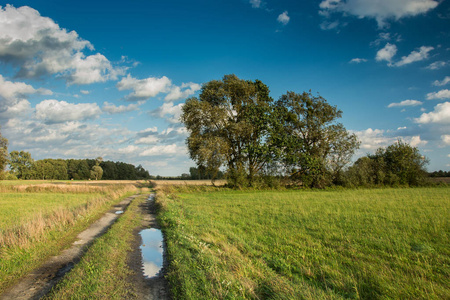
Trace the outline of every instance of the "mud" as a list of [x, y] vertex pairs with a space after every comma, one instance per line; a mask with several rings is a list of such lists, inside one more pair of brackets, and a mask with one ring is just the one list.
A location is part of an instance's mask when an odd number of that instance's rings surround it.
[[[144, 300], [154, 300], [159, 299], [163, 300], [170, 299], [169, 289], [167, 281], [164, 277], [167, 269], [166, 251], [163, 252], [163, 265], [161, 271], [154, 277], [148, 278], [144, 275], [142, 257], [140, 247], [142, 243], [141, 235], [139, 234], [143, 229], [152, 228], [160, 229], [155, 217], [157, 210], [154, 199], [146, 201], [140, 205], [141, 212], [144, 217], [144, 220], [139, 228], [135, 229], [134, 233], [133, 247], [134, 251], [129, 254], [128, 261], [129, 267], [134, 271], [134, 275], [129, 281], [134, 285], [136, 293], [137, 299]], [[163, 241], [163, 248], [166, 248]]]
[[60, 254], [51, 258], [41, 266], [27, 275], [17, 284], [13, 286], [0, 296], [0, 299], [15, 299], [19, 300], [26, 299], [39, 299], [46, 295], [55, 284], [69, 271], [78, 263], [82, 256], [95, 239], [105, 233], [107, 230], [120, 216], [116, 211], [125, 211], [132, 200], [139, 195], [135, 195], [125, 199], [94, 223], [87, 229], [79, 234], [76, 240], [71, 247], [65, 250]]

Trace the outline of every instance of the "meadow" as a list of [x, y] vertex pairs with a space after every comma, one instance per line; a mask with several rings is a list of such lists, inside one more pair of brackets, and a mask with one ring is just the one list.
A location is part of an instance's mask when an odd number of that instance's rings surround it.
[[73, 242], [77, 234], [86, 228], [124, 197], [135, 193], [139, 190], [135, 182], [131, 183], [105, 182], [98, 183], [84, 182], [8, 181], [0, 181], [0, 294], [21, 277], [44, 262], [47, 258], [58, 253]]
[[302, 190], [264, 191], [234, 191], [202, 187], [166, 187], [159, 188], [156, 200], [160, 207], [159, 222], [164, 231], [168, 252], [169, 265], [167, 275], [174, 299], [428, 299], [450, 299], [450, 255], [449, 240], [450, 234], [449, 214], [450, 204], [450, 189], [446, 187], [422, 188], [393, 188], [350, 190], [307, 191]]

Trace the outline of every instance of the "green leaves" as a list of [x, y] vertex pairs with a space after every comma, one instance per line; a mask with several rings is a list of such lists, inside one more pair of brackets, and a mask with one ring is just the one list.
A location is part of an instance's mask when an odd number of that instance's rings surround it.
[[269, 175], [284, 173], [294, 174], [309, 186], [322, 187], [331, 180], [348, 162], [358, 145], [356, 136], [348, 133], [342, 124], [336, 123], [336, 119], [341, 117], [342, 112], [335, 107], [328, 104], [324, 98], [307, 93], [299, 94], [290, 91], [275, 102], [269, 95], [269, 88], [259, 80], [252, 81], [240, 79], [234, 75], [225, 75], [222, 80], [214, 80], [204, 84], [199, 98], [189, 98], [183, 108], [182, 119], [189, 133], [187, 144], [191, 158], [200, 166], [204, 166], [210, 172], [217, 173], [220, 168], [227, 168], [229, 183], [235, 186], [252, 186], [256, 176]]

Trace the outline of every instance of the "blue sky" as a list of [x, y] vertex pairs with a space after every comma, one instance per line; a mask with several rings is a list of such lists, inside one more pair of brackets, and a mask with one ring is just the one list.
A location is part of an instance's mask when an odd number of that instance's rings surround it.
[[0, 1], [0, 124], [2, 133], [10, 142], [9, 150], [28, 150], [35, 159], [52, 158], [95, 158], [141, 164], [154, 175], [179, 175], [195, 165], [188, 157], [185, 146], [186, 130], [178, 120], [182, 105], [187, 98], [198, 95], [202, 83], [233, 73], [244, 79], [259, 79], [269, 86], [272, 98], [277, 99], [287, 91], [318, 93], [343, 111], [342, 123], [361, 139], [361, 147], [355, 158], [391, 144], [400, 138], [416, 147], [430, 159], [429, 170], [450, 170], [450, 5], [448, 0], [376, 0], [261, 1], [257, 0], [197, 1], [154, 1], [134, 0], [129, 2], [107, 1]]

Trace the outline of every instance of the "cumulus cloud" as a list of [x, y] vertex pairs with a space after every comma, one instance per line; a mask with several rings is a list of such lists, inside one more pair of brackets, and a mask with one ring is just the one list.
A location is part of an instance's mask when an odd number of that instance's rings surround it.
[[371, 0], [323, 0], [319, 5], [321, 15], [328, 16], [332, 13], [341, 13], [345, 15], [352, 15], [360, 18], [366, 18], [375, 19], [380, 29], [381, 28], [386, 27], [389, 19], [398, 20], [405, 17], [414, 16], [428, 12], [438, 6], [439, 2], [435, 0], [398, 0], [394, 1], [390, 0], [379, 0], [375, 1]]
[[181, 87], [177, 86], [173, 86], [170, 91], [167, 95], [164, 100], [167, 101], [175, 101], [181, 99], [186, 98], [192, 95], [196, 92], [201, 89], [201, 85], [194, 83], [190, 82], [192, 83], [183, 83]]
[[0, 74], [0, 118], [8, 118], [13, 117], [26, 112], [31, 109], [30, 103], [27, 99], [29, 95], [35, 94], [46, 95], [52, 95], [52, 91], [45, 89], [41, 88], [37, 89], [33, 88], [32, 86], [22, 82], [12, 82], [7, 80]]
[[185, 103], [181, 103], [175, 106], [173, 102], [167, 102], [157, 109], [152, 111], [150, 114], [154, 116], [166, 119], [168, 122], [173, 123], [179, 123], [180, 121], [180, 117], [182, 113], [182, 108], [184, 104]]
[[76, 32], [60, 28], [52, 19], [41, 16], [39, 12], [28, 6], [18, 8], [8, 5], [0, 10], [0, 61], [18, 68], [17, 77], [33, 78], [51, 74], [57, 74], [66, 79], [69, 84], [87, 84], [114, 79], [124, 71], [114, 68], [105, 56], [98, 53], [93, 55], [86, 56], [82, 51], [86, 50], [91, 51], [95, 49], [90, 42], [80, 38]]
[[389, 43], [387, 43], [384, 48], [381, 49], [377, 52], [376, 57], [376, 61], [386, 61], [390, 64], [389, 65], [392, 63], [392, 59], [395, 55], [397, 52], [397, 46]]
[[395, 62], [395, 66], [401, 66], [409, 64], [415, 62], [424, 60], [428, 58], [429, 56], [429, 52], [435, 49], [433, 48], [435, 47], [429, 47], [423, 46], [421, 47], [420, 47], [419, 51], [413, 51], [407, 56], [403, 56], [401, 60], [396, 63]]
[[161, 77], [162, 78], [151, 77], [144, 79], [137, 79], [128, 74], [127, 77], [123, 77], [117, 84], [116, 86], [120, 91], [125, 90], [134, 90], [128, 97], [129, 100], [142, 100], [147, 99], [153, 97], [161, 93], [165, 93], [169, 91], [172, 84], [170, 79], [165, 76]]
[[422, 124], [427, 124], [431, 123], [440, 124], [450, 124], [450, 102], [447, 102], [436, 105], [433, 112], [425, 113], [423, 113], [420, 117], [415, 119], [415, 122]]
[[139, 103], [130, 104], [126, 106], [124, 105], [117, 106], [113, 104], [108, 102], [104, 102], [103, 105], [102, 110], [110, 114], [115, 114], [127, 112], [135, 111], [139, 109], [139, 106], [143, 104], [145, 102], [141, 101], [137, 102]]
[[86, 90], [81, 90], [80, 93], [84, 95], [86, 95], [90, 94], [90, 92]]
[[429, 142], [423, 140], [422, 141], [420, 136], [414, 136], [412, 137], [411, 138], [409, 143], [412, 147], [416, 147], [425, 145]]
[[[449, 145], [450, 145], [450, 135], [442, 135], [441, 138], [444, 143], [444, 144]], [[450, 153], [448, 156], [450, 157]]]
[[428, 99], [426, 100], [443, 99], [450, 99], [450, 90], [448, 89], [444, 89], [437, 92], [432, 92], [427, 94], [426, 98]]
[[284, 11], [283, 13], [278, 16], [277, 21], [284, 25], [287, 25], [289, 23], [290, 19], [290, 17], [288, 15], [288, 11]]
[[253, 8], [259, 8], [261, 5], [261, 0], [251, 0], [249, 1]]
[[388, 108], [395, 107], [415, 106], [417, 106], [423, 104], [421, 101], [413, 100], [405, 100], [398, 103], [390, 103], [388, 106]]
[[446, 76], [442, 81], [437, 80], [433, 82], [433, 85], [436, 86], [443, 86], [448, 84], [449, 82], [450, 84], [450, 76]]
[[186, 154], [186, 150], [185, 147], [181, 147], [176, 144], [173, 144], [169, 145], [159, 145], [151, 147], [141, 152], [139, 155], [144, 157], [148, 156], [152, 156], [169, 155], [178, 154], [182, 155]]
[[36, 105], [36, 118], [42, 121], [47, 124], [62, 123], [72, 121], [86, 120], [95, 118], [102, 112], [96, 103], [85, 103], [75, 104], [69, 103], [65, 101], [51, 100], [45, 100]]
[[365, 62], [369, 61], [368, 60], [363, 58], [352, 58], [354, 59], [350, 60], [350, 63], [354, 63], [357, 64]]

